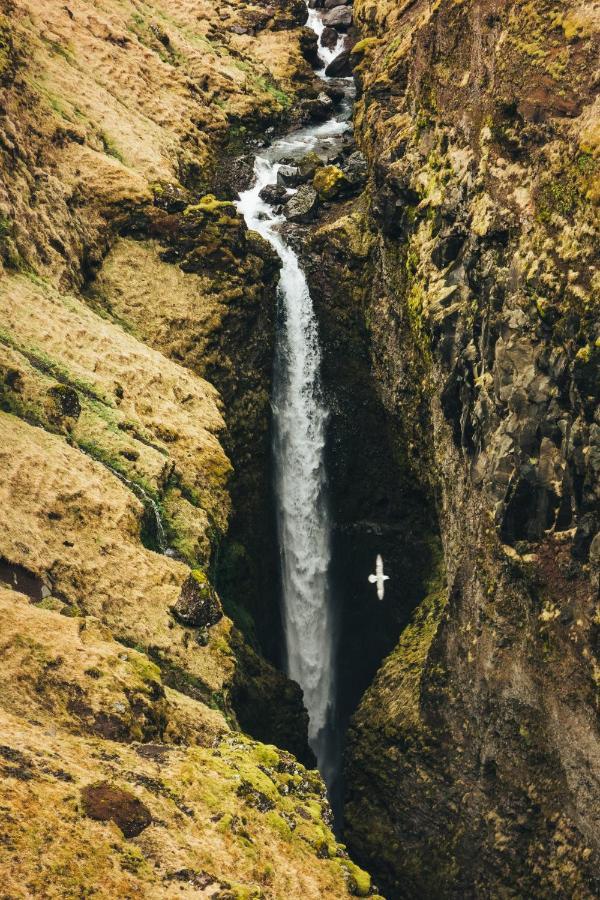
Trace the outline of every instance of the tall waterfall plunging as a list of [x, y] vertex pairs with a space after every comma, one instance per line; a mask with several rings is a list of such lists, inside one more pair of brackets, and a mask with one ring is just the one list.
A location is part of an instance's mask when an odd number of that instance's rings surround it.
[[[255, 181], [251, 189], [241, 194], [238, 206], [248, 226], [267, 240], [278, 254], [282, 264], [279, 288], [279, 308], [273, 395], [274, 433], [274, 463], [283, 602], [283, 613], [288, 674], [301, 685], [309, 718], [309, 740], [326, 783], [331, 787], [336, 774], [337, 760], [334, 714], [335, 700], [335, 616], [329, 583], [330, 537], [324, 456], [327, 414], [320, 388], [320, 351], [318, 330], [308, 285], [297, 256], [279, 231], [284, 218], [258, 196], [265, 186], [276, 183], [281, 158], [300, 158], [312, 150], [331, 153], [342, 134], [349, 129], [350, 104], [345, 101], [336, 117], [321, 125], [302, 129], [275, 142], [255, 160]], [[318, 20], [312, 11], [308, 24], [317, 30]]]

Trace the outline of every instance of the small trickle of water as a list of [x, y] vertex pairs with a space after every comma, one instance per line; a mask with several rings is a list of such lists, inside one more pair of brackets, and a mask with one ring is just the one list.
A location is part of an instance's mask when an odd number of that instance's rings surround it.
[[153, 518], [154, 522], [157, 546], [160, 553], [165, 554], [168, 552], [168, 547], [160, 510], [158, 506], [151, 496], [138, 484], [129, 479], [111, 466], [106, 463], [106, 467], [140, 499], [146, 510], [149, 510]]

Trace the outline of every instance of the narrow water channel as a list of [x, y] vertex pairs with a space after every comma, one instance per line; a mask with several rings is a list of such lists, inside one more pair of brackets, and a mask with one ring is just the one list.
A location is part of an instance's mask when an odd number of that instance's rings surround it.
[[[320, 380], [321, 354], [317, 324], [308, 285], [297, 255], [285, 238], [285, 218], [259, 196], [264, 187], [275, 184], [282, 161], [299, 160], [312, 150], [325, 159], [334, 156], [343, 135], [350, 129], [352, 85], [349, 81], [346, 99], [339, 104], [336, 114], [326, 123], [301, 129], [274, 142], [255, 159], [255, 180], [251, 188], [240, 196], [238, 207], [248, 226], [268, 241], [277, 253], [282, 263], [280, 280], [273, 395], [274, 439], [273, 447], [287, 670], [289, 676], [300, 684], [309, 716], [309, 742], [317, 758], [318, 766], [331, 793], [339, 768], [339, 737], [336, 726], [336, 636], [338, 631], [330, 586], [331, 538], [324, 456], [327, 410], [323, 401]], [[310, 9], [308, 24], [318, 35], [322, 31], [321, 12]], [[339, 46], [330, 50], [320, 47], [324, 78], [324, 67], [339, 51]]]

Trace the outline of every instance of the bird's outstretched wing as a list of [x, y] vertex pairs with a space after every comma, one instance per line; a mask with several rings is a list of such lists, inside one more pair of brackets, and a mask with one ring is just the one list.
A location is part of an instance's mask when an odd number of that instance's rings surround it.
[[379, 576], [383, 576], [383, 561], [381, 555], [377, 555], [376, 562], [376, 575]]

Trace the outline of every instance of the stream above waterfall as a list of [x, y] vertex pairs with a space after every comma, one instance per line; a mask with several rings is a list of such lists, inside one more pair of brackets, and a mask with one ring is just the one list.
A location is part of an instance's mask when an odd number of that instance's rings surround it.
[[[238, 207], [248, 226], [268, 241], [281, 260], [272, 404], [273, 410], [273, 457], [287, 674], [301, 685], [309, 718], [309, 743], [317, 758], [318, 766], [332, 795], [339, 769], [341, 747], [336, 722], [336, 655], [338, 630], [330, 583], [331, 535], [324, 456], [328, 413], [323, 398], [320, 379], [321, 353], [317, 324], [307, 281], [296, 253], [286, 238], [286, 217], [259, 196], [266, 186], [277, 184], [280, 167], [313, 152], [326, 161], [335, 157], [351, 127], [353, 81], [344, 79], [344, 97], [337, 105], [335, 114], [325, 123], [304, 127], [274, 141], [255, 158], [255, 179], [250, 189], [240, 195]], [[323, 70], [317, 74], [324, 78], [324, 69], [341, 47], [342, 35], [337, 47], [330, 50], [320, 47]], [[319, 11], [310, 10], [308, 24], [319, 36], [323, 28]]]

